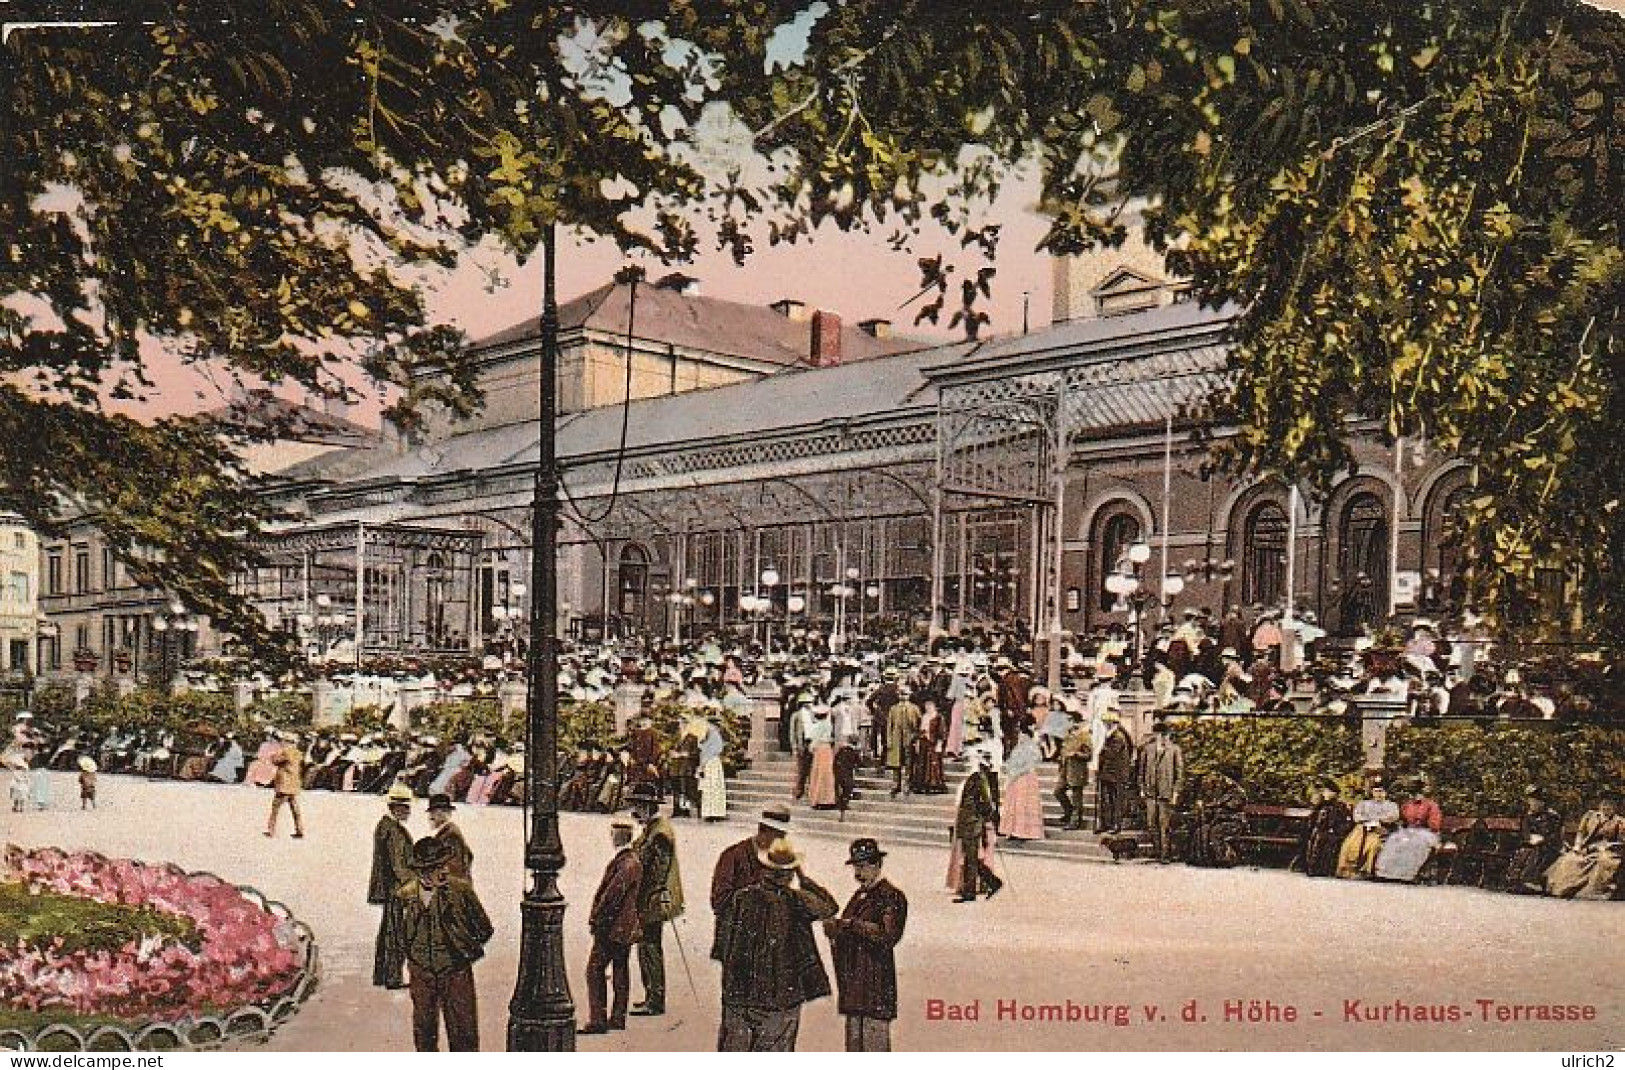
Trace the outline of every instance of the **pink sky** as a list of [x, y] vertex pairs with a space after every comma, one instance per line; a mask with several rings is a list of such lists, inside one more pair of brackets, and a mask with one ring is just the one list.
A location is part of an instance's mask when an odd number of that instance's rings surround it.
[[[871, 234], [844, 234], [828, 226], [795, 246], [768, 247], [764, 240], [742, 268], [728, 254], [704, 248], [692, 264], [667, 267], [657, 261], [630, 259], [608, 242], [564, 244], [560, 249], [558, 286], [561, 303], [609, 281], [620, 265], [641, 262], [652, 279], [675, 269], [699, 278], [704, 296], [765, 305], [784, 296], [839, 313], [849, 324], [872, 317], [891, 319], [897, 333], [944, 341], [960, 335], [944, 329], [959, 298], [957, 281], [982, 263], [955, 238], [934, 227], [925, 227], [906, 252], [893, 250], [886, 240], [893, 228], [889, 225]], [[521, 268], [499, 251], [482, 247], [431, 291], [430, 316], [463, 329], [475, 340], [540, 313], [541, 261], [535, 256]], [[1051, 284], [1049, 256], [1033, 251], [1047, 225], [1033, 209], [1037, 183], [1029, 180], [1009, 183], [986, 221], [1003, 223], [993, 298], [982, 306], [992, 316], [991, 333], [1019, 333], [1022, 323], [1023, 291], [1027, 291], [1033, 328], [1050, 322]], [[221, 405], [230, 389], [229, 377], [216, 373], [211, 381], [153, 345], [148, 350], [155, 391], [145, 402], [113, 406], [121, 411], [153, 415], [209, 409]], [[920, 288], [917, 258], [939, 254], [960, 268], [952, 277], [940, 328], [912, 323], [925, 299], [900, 309]], [[376, 422], [378, 405], [375, 400], [356, 407], [351, 417], [368, 425]], [[508, 285], [493, 285], [493, 273]]]

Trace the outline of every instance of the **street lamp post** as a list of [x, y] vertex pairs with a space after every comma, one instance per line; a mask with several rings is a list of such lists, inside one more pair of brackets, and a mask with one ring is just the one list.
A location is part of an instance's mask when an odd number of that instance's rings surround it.
[[176, 599], [168, 605], [167, 610], [154, 618], [151, 628], [160, 635], [160, 690], [168, 694], [173, 688], [173, 680], [180, 667], [171, 658], [172, 644], [183, 646], [185, 634], [198, 632], [198, 622], [189, 616], [183, 603]]
[[1131, 666], [1138, 668], [1141, 659], [1142, 645], [1141, 625], [1144, 605], [1153, 597], [1145, 588], [1141, 574], [1143, 567], [1151, 556], [1151, 547], [1147, 542], [1139, 541], [1130, 545], [1118, 562], [1116, 570], [1107, 576], [1104, 582], [1106, 590], [1117, 597], [1118, 605], [1129, 610], [1129, 622], [1132, 630], [1131, 647]]
[[761, 586], [767, 589], [766, 597], [759, 596], [758, 601], [761, 605], [764, 622], [765, 649], [768, 654], [772, 654], [772, 626], [771, 611], [773, 603], [773, 589], [778, 583], [780, 579], [779, 572], [770, 565], [761, 572], [759, 579]]
[[557, 789], [558, 667], [557, 636], [557, 538], [559, 511], [555, 432], [559, 321], [556, 293], [556, 224], [548, 222], [542, 241], [544, 285], [538, 391], [538, 459], [533, 488], [532, 529], [531, 638], [527, 662], [527, 802], [530, 813], [525, 855], [528, 882], [521, 906], [521, 931], [517, 977], [509, 1008], [507, 1044], [509, 1051], [574, 1051], [576, 1038], [575, 1009], [569, 989], [564, 952], [563, 923], [566, 903], [557, 881], [566, 861], [559, 829]]

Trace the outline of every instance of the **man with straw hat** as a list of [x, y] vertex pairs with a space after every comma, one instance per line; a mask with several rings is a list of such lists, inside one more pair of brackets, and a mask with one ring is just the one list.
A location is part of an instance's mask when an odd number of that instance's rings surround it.
[[[713, 872], [710, 896], [711, 906], [716, 917], [719, 933], [722, 916], [730, 899], [739, 891], [761, 879], [764, 869], [759, 860], [759, 852], [789, 833], [790, 811], [781, 805], [765, 809], [759, 819], [757, 830], [752, 836], [725, 849], [719, 857]], [[719, 958], [714, 945], [712, 958]]]
[[383, 909], [375, 945], [375, 959], [372, 984], [388, 989], [406, 988], [403, 972], [404, 961], [393, 935], [399, 931], [404, 906], [394, 893], [412, 877], [413, 842], [406, 825], [411, 811], [413, 795], [407, 785], [396, 783], [386, 795], [386, 811], [379, 819], [374, 829], [372, 859], [367, 898], [369, 904], [380, 905]]
[[802, 1004], [831, 994], [829, 980], [813, 934], [813, 924], [834, 917], [840, 908], [831, 894], [802, 871], [803, 859], [786, 836], [758, 850], [758, 861], [764, 871], [760, 880], [734, 893], [720, 915], [715, 956], [723, 963], [722, 1014], [718, 1038], [718, 1051], [795, 1051]]

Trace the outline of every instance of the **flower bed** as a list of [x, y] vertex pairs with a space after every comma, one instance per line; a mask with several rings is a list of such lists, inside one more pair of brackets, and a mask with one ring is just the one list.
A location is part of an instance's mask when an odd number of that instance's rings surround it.
[[[9, 845], [0, 859], [0, 890], [12, 919], [0, 951], [0, 1049], [103, 1050], [216, 1046], [227, 1039], [265, 1036], [312, 994], [317, 977], [315, 944], [308, 929], [279, 905], [210, 874], [49, 848], [29, 850]], [[52, 934], [52, 926], [73, 925], [73, 932]]]

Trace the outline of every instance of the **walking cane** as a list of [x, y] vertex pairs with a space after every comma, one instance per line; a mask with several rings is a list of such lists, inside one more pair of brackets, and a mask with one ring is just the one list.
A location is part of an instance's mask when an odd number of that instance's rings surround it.
[[687, 980], [695, 1003], [699, 1003], [697, 988], [692, 974], [681, 933], [674, 919], [666, 919], [673, 933]]

